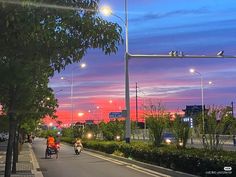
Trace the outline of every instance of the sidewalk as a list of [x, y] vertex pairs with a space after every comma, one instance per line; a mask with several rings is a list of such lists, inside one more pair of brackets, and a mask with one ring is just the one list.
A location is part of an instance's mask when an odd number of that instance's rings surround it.
[[[16, 167], [17, 169], [17, 173], [15, 174], [11, 174], [12, 177], [43, 177], [42, 172], [36, 170], [40, 168], [39, 167], [37, 160], [32, 149], [32, 147], [30, 144], [26, 143], [24, 143], [21, 150], [19, 155], [19, 159]], [[6, 145], [7, 147], [6, 143], [1, 143], [0, 146], [0, 177], [2, 177], [4, 176], [5, 166]]]

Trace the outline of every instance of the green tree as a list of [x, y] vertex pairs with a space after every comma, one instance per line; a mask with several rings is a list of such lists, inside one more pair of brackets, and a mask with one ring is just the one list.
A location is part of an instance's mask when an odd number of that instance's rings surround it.
[[228, 112], [226, 108], [222, 108], [212, 107], [209, 110], [209, 111], [205, 118], [205, 126], [204, 124], [206, 134], [205, 139], [204, 147], [211, 150], [218, 150], [222, 148], [222, 144], [224, 143], [224, 140], [220, 140], [220, 135], [231, 134], [232, 136], [235, 132], [236, 125], [236, 121], [232, 114]]
[[150, 134], [151, 137], [150, 138], [152, 139], [155, 146], [160, 146], [163, 140], [163, 133], [165, 129], [169, 123], [170, 117], [169, 113], [166, 113], [164, 107], [159, 103], [156, 105], [152, 104], [149, 106], [145, 106], [144, 113], [145, 118], [147, 122], [147, 124]]
[[111, 121], [107, 123], [103, 122], [100, 123], [99, 126], [101, 130], [103, 137], [106, 140], [115, 140], [117, 136], [120, 136], [122, 140], [124, 136], [125, 121], [124, 123], [124, 121], [120, 121], [116, 119], [115, 121]]
[[[174, 135], [176, 140], [176, 144], [177, 148], [185, 148], [187, 143], [187, 141], [189, 137], [189, 130], [190, 132], [189, 124], [185, 122], [183, 122], [182, 117], [180, 115], [176, 114], [175, 117], [175, 119], [173, 123], [172, 130], [172, 131]], [[179, 144], [182, 143], [182, 145]]]

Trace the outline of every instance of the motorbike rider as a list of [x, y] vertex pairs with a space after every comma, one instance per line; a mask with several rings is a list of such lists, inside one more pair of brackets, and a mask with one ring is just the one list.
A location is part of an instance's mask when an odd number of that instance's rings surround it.
[[47, 139], [47, 147], [49, 147], [54, 148], [55, 146], [55, 138], [50, 134]]
[[83, 150], [83, 146], [81, 140], [78, 138], [76, 138], [76, 140], [74, 144], [74, 147], [81, 147], [81, 150]]

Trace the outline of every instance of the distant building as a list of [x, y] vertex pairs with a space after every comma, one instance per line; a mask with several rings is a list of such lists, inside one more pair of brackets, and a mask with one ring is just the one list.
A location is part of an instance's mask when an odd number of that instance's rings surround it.
[[[202, 113], [202, 105], [188, 105], [187, 104], [186, 109], [181, 110], [186, 113], [185, 114], [184, 116], [186, 117], [190, 117], [194, 118], [198, 116]], [[205, 104], [204, 107], [205, 112], [209, 110], [205, 109]]]
[[[186, 109], [181, 110], [186, 113], [185, 114], [183, 120], [184, 122], [188, 122], [190, 127], [192, 128], [195, 124], [196, 126], [196, 119], [197, 117], [202, 115], [202, 105], [188, 105], [187, 104]], [[204, 111], [207, 112], [208, 112], [208, 109], [205, 109], [205, 104], [204, 107]]]

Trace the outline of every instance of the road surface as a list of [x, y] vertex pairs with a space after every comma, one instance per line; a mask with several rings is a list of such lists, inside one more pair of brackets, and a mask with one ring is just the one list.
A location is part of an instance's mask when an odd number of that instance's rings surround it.
[[46, 140], [40, 139], [35, 139], [33, 142], [33, 149], [37, 158], [39, 163], [40, 169], [45, 177], [54, 177], [52, 176], [61, 177], [152, 177], [156, 177], [169, 176], [164, 174], [143, 168], [124, 162], [119, 161], [111, 158], [102, 156], [97, 154], [86, 151], [83, 151], [78, 157], [74, 152], [73, 147], [63, 144], [62, 143], [61, 147], [58, 160], [54, 155], [49, 159], [45, 159], [44, 155], [46, 146]]

